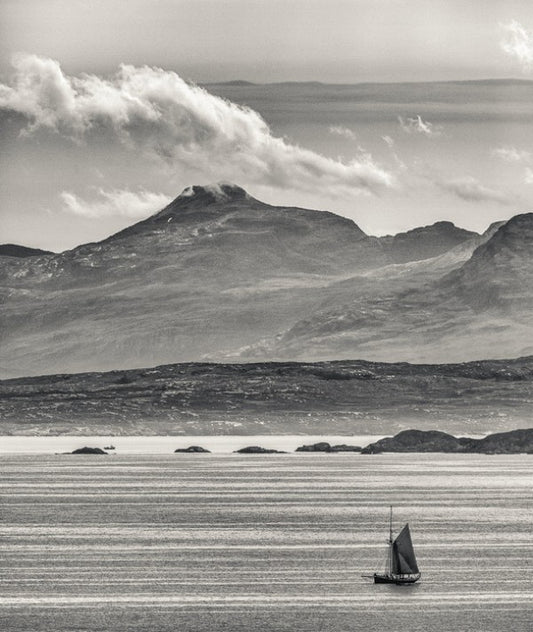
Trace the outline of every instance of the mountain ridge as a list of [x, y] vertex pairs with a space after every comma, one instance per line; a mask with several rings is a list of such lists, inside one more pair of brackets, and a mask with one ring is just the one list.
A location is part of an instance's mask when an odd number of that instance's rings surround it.
[[4, 244], [0, 244], [0, 256], [19, 257], [21, 258], [26, 257], [42, 256], [47, 255], [51, 255], [55, 254], [54, 252], [37, 248], [30, 247], [17, 244], [8, 243]]
[[[4, 302], [2, 337], [4, 352], [1, 374], [5, 377], [43, 373], [130, 368], [184, 361], [315, 360], [366, 356], [370, 360], [463, 361], [478, 357], [503, 357], [526, 355], [532, 327], [529, 308], [531, 297], [530, 216], [490, 227], [482, 236], [444, 222], [399, 234], [399, 241], [407, 239], [413, 260], [395, 263], [394, 247], [384, 239], [366, 235], [352, 220], [324, 211], [272, 206], [255, 199], [237, 185], [225, 184], [189, 187], [161, 211], [97, 243], [85, 244], [63, 253], [23, 259], [3, 257], [0, 269], [0, 289]], [[508, 254], [496, 257], [504, 283], [499, 281], [500, 300], [491, 302], [493, 287], [487, 258], [480, 255], [495, 249]], [[483, 291], [489, 299], [471, 304]]]

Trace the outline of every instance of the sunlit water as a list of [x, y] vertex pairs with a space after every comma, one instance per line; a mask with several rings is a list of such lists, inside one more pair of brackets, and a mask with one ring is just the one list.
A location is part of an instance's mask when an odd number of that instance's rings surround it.
[[[171, 631], [254, 630], [291, 631], [332, 630], [451, 631], [530, 631], [533, 618], [533, 536], [531, 523], [533, 502], [533, 456], [300, 454], [258, 456], [224, 455], [118, 455], [111, 457], [12, 454], [2, 456], [1, 497], [1, 629], [10, 631]], [[360, 575], [375, 571], [385, 556], [388, 506], [393, 503], [396, 529], [409, 520], [423, 580], [410, 588], [374, 584]]]

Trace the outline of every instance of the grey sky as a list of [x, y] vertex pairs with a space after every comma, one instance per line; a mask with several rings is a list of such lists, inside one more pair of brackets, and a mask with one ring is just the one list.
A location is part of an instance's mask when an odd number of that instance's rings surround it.
[[[155, 0], [1, 0], [0, 53], [0, 199], [1, 241], [58, 249], [101, 238], [157, 210], [189, 184], [233, 180], [267, 202], [332, 210], [353, 218], [364, 230], [378, 235], [448, 218], [461, 226], [482, 230], [491, 222], [529, 209], [533, 182], [533, 84], [407, 85], [349, 88], [208, 86], [204, 93], [182, 79], [197, 83], [241, 79], [256, 81], [386, 82], [513, 77], [531, 80], [533, 6], [524, 1], [386, 0], [195, 0], [185, 1]], [[18, 75], [13, 75], [13, 53], [27, 53], [14, 59]], [[132, 66], [117, 72], [123, 62]], [[506, 36], [509, 51], [501, 48]], [[514, 30], [504, 30], [515, 20]]]
[[523, 22], [531, 21], [533, 8], [528, 0], [352, 0], [127, 0], [2, 0], [2, 34], [0, 51], [4, 71], [10, 52], [23, 51], [59, 59], [68, 72], [111, 72], [120, 63], [159, 65], [198, 82], [241, 78], [255, 81], [318, 80], [327, 82], [398, 81], [487, 78], [520, 74], [511, 61], [500, 54], [498, 43], [498, 25], [513, 19]]

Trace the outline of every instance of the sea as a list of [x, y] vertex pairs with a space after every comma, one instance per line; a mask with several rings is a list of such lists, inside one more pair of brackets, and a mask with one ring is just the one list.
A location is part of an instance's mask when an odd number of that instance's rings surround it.
[[[208, 454], [173, 454], [177, 438], [167, 438], [167, 452], [120, 452], [105, 456], [58, 454], [43, 450], [5, 451], [1, 456], [0, 629], [9, 632], [75, 632], [349, 631], [472, 632], [531, 631], [533, 627], [533, 455], [496, 456], [478, 455], [412, 454], [363, 455], [356, 453], [243, 455], [221, 450]], [[387, 548], [389, 508], [392, 504], [395, 533], [409, 522], [422, 579], [413, 586], [375, 585], [369, 575], [383, 567]], [[260, 443], [248, 436], [247, 445]]]

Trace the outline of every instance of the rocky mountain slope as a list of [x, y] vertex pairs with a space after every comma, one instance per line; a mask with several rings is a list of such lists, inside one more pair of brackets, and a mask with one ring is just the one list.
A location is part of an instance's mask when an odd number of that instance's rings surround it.
[[[377, 274], [363, 290], [339, 293], [336, 300], [325, 301], [310, 314], [274, 339], [266, 339], [250, 350], [242, 350], [253, 356], [260, 351], [282, 357], [299, 358], [302, 349], [313, 348], [319, 356], [329, 353], [333, 357], [344, 358], [357, 356], [385, 361], [392, 358], [414, 361], [429, 361], [444, 362], [469, 359], [527, 355], [533, 352], [533, 213], [517, 216], [487, 232], [485, 240], [476, 238], [472, 240], [477, 246], [466, 261], [460, 263], [460, 257], [470, 252], [464, 244], [435, 259], [419, 262], [419, 274], [411, 263], [407, 274], [390, 272], [377, 284]], [[447, 273], [444, 265], [433, 278], [428, 272], [438, 270], [438, 264], [445, 264], [446, 259], [453, 269]], [[456, 256], [454, 265], [449, 258], [452, 253]]]
[[361, 358], [389, 361], [462, 361], [486, 357], [513, 357], [532, 353], [531, 288], [532, 268], [531, 214], [520, 216], [479, 236], [442, 222], [391, 238], [369, 237], [352, 221], [328, 212], [270, 206], [257, 200], [235, 185], [191, 186], [159, 213], [98, 243], [86, 244], [66, 252], [32, 257], [0, 257], [0, 289], [2, 304], [0, 377], [129, 368], [184, 361]]
[[359, 361], [307, 363], [203, 364], [195, 363], [159, 366], [149, 369], [22, 378], [0, 381], [0, 434], [68, 434], [91, 435], [128, 434], [316, 434], [382, 434], [413, 427], [483, 435], [491, 432], [532, 425], [533, 379], [533, 356], [516, 360], [489, 361], [444, 365], [385, 364]]
[[421, 227], [392, 236], [382, 237], [380, 241], [390, 255], [393, 263], [401, 263], [432, 258], [447, 252], [453, 248], [478, 236], [477, 233], [456, 227], [452, 222], [441, 221], [429, 226]]

